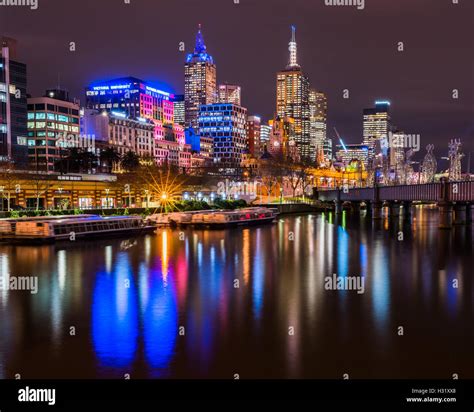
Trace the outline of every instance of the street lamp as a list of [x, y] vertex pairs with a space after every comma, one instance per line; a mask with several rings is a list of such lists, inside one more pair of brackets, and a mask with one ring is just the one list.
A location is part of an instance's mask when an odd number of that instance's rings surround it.
[[283, 188], [284, 187], [280, 186], [280, 204], [282, 204], [283, 200]]

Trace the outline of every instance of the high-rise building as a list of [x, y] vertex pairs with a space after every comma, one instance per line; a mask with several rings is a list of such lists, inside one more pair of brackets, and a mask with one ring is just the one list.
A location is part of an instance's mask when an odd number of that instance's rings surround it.
[[199, 126], [201, 137], [211, 137], [213, 140], [213, 150], [214, 162], [224, 168], [237, 168], [241, 166], [242, 156], [246, 147], [246, 130], [247, 110], [243, 107], [232, 104], [224, 104], [217, 103], [201, 106], [199, 116]]
[[185, 123], [186, 127], [192, 127], [198, 134], [199, 114], [200, 106], [212, 104], [217, 102], [216, 75], [216, 67], [212, 56], [207, 53], [207, 49], [205, 44], [200, 25], [199, 25], [194, 52], [187, 56], [185, 67]]
[[28, 149], [29, 163], [35, 170], [51, 172], [55, 170], [55, 163], [59, 161], [67, 155], [67, 150], [72, 147], [79, 147], [83, 145], [79, 138], [80, 132], [80, 108], [78, 103], [71, 100], [67, 91], [63, 90], [53, 89], [47, 91], [43, 97], [27, 98], [27, 104], [28, 112], [27, 116], [28, 120]]
[[326, 162], [330, 160], [332, 156], [332, 145], [326, 141], [327, 139], [327, 98], [324, 93], [311, 89], [309, 97], [310, 111], [310, 132], [312, 149], [310, 157], [312, 161], [316, 160], [317, 153], [322, 149], [324, 153], [324, 157]]
[[310, 85], [308, 77], [304, 74], [300, 66], [297, 61], [297, 45], [295, 37], [295, 27], [292, 25], [292, 38], [289, 44], [290, 57], [289, 62], [285, 70], [278, 72], [277, 77], [277, 97], [276, 108], [277, 114], [280, 118], [289, 117], [294, 119], [295, 123], [295, 139], [298, 150], [302, 159], [315, 159], [315, 154], [311, 144], [310, 119], [310, 104], [309, 100], [310, 92]]
[[386, 101], [375, 101], [375, 108], [364, 109], [363, 114], [363, 144], [369, 147], [369, 162], [373, 159], [375, 152], [376, 144], [381, 142], [384, 139], [388, 139], [391, 129], [390, 102]]
[[231, 103], [236, 105], [241, 106], [241, 87], [237, 85], [233, 85], [225, 83], [226, 84], [220, 84], [218, 88], [218, 103]]
[[180, 125], [184, 127], [185, 125], [185, 108], [184, 95], [175, 95], [173, 100], [174, 110], [174, 123]]
[[0, 55], [0, 159], [13, 161], [20, 168], [27, 166], [28, 158], [27, 135], [27, 76], [26, 65], [16, 61], [16, 40], [4, 37], [0, 37], [1, 54]]
[[247, 121], [247, 138], [246, 147], [250, 155], [254, 157], [259, 157], [261, 149], [260, 150], [261, 128], [261, 118], [257, 116], [248, 116]]
[[173, 101], [174, 95], [156, 88], [144, 81], [133, 77], [125, 77], [95, 84], [86, 89], [86, 108], [91, 109], [120, 112], [124, 113], [129, 117], [136, 119], [141, 118], [148, 119], [165, 124], [173, 124], [174, 116], [174, 108]]

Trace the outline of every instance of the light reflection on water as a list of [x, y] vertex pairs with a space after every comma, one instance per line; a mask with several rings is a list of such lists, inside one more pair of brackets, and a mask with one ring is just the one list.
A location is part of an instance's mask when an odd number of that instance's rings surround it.
[[[39, 293], [0, 290], [0, 378], [11, 377], [20, 371], [25, 378], [123, 377], [127, 373], [133, 377], [230, 378], [237, 372], [241, 377], [264, 378], [339, 378], [344, 373], [361, 378], [444, 377], [454, 372], [474, 378], [472, 347], [473, 286], [472, 277], [472, 229], [458, 227], [449, 232], [436, 229], [436, 210], [416, 208], [416, 223], [410, 225], [402, 220], [376, 222], [346, 213], [339, 217], [332, 214], [285, 217], [273, 225], [223, 231], [184, 231], [160, 230], [157, 234], [140, 238], [136, 246], [126, 250], [120, 248], [121, 239], [52, 246], [0, 246], [0, 276], [39, 275]], [[366, 292], [324, 290], [324, 278], [333, 274], [340, 276], [364, 276]], [[401, 324], [407, 333], [402, 338], [396, 334]], [[446, 356], [440, 356], [448, 346], [457, 348]], [[404, 230], [404, 241], [397, 241], [398, 230]], [[77, 331], [73, 337], [68, 331], [72, 325]]]

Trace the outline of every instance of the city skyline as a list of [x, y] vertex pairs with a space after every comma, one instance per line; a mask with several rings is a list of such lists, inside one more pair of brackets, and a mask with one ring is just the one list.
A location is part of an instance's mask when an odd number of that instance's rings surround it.
[[[421, 135], [422, 154], [427, 143], [435, 143], [438, 156], [446, 155], [449, 140], [454, 137], [462, 139], [465, 154], [473, 150], [472, 99], [472, 64], [464, 51], [471, 41], [463, 33], [459, 19], [468, 18], [469, 5], [446, 5], [446, 31], [442, 37], [436, 29], [440, 7], [429, 7], [423, 0], [409, 9], [413, 15], [407, 15], [400, 37], [387, 32], [357, 30], [368, 17], [374, 27], [373, 14], [381, 14], [381, 20], [393, 18], [395, 11], [388, 1], [381, 5], [367, 5], [363, 12], [355, 9], [325, 7], [323, 3], [303, 6], [318, 21], [324, 17], [341, 26], [349, 18], [352, 37], [342, 44], [347, 28], [340, 28], [340, 36], [333, 37], [325, 22], [313, 30], [307, 20], [288, 12], [284, 17], [277, 6], [285, 4], [277, 0], [275, 10], [278, 17], [267, 24], [245, 25], [245, 29], [234, 30], [237, 22], [231, 21], [223, 27], [221, 22], [211, 18], [214, 13], [250, 14], [249, 19], [263, 18], [265, 10], [254, 2], [223, 5], [213, 1], [205, 1], [199, 9], [184, 0], [182, 7], [189, 7], [190, 13], [178, 13], [174, 5], [164, 5], [163, 13], [177, 14], [180, 24], [170, 27], [170, 22], [157, 16], [156, 56], [139, 52], [150, 48], [147, 25], [135, 26], [144, 32], [140, 42], [131, 47], [130, 39], [116, 33], [120, 41], [103, 43], [99, 38], [86, 38], [75, 30], [73, 36], [61, 21], [48, 31], [36, 24], [35, 16], [51, 17], [63, 9], [45, 3], [35, 11], [18, 8], [2, 8], [2, 15], [23, 18], [33, 39], [23, 35], [0, 16], [4, 35], [19, 39], [18, 58], [28, 66], [29, 94], [36, 96], [46, 88], [57, 86], [60, 71], [60, 85], [67, 89], [84, 104], [84, 90], [87, 85], [97, 80], [131, 75], [148, 80], [175, 94], [184, 94], [183, 66], [187, 53], [192, 52], [197, 25], [202, 24], [207, 46], [219, 67], [217, 82], [239, 84], [242, 88], [242, 105], [266, 121], [272, 118], [276, 93], [273, 76], [288, 62], [288, 28], [294, 23], [298, 30], [298, 59], [316, 89], [328, 94], [328, 136], [334, 139], [333, 126], [337, 127], [347, 143], [362, 143], [362, 112], [380, 98], [392, 101], [392, 114], [398, 126], [406, 132]], [[130, 7], [131, 13], [139, 13], [144, 4], [119, 5], [104, 1], [96, 10], [95, 17], [104, 12], [115, 14], [119, 22]], [[422, 10], [432, 24], [421, 37], [412, 33], [417, 17]], [[341, 56], [353, 63], [356, 50], [360, 61], [341, 72]], [[384, 70], [372, 71], [374, 60], [380, 59], [380, 52], [383, 56]], [[42, 57], [47, 59], [53, 56], [59, 67], [38, 64]], [[422, 43], [428, 35], [435, 37], [429, 42], [437, 41], [437, 47], [432, 50]], [[397, 40], [404, 41], [405, 51], [397, 52]], [[76, 41], [76, 52], [69, 52], [69, 41]], [[453, 88], [459, 89], [459, 99], [452, 99]], [[349, 90], [349, 99], [342, 98], [344, 89]], [[456, 25], [450, 23], [449, 15], [456, 17]], [[447, 59], [439, 59], [440, 47]], [[76, 12], [81, 15], [88, 7], [82, 7]], [[316, 34], [325, 32], [325, 42]], [[356, 38], [365, 38], [366, 42], [357, 43]], [[35, 36], [35, 30], [42, 30], [41, 36]], [[183, 41], [185, 51], [179, 50]], [[253, 42], [245, 41], [250, 36]], [[451, 67], [452, 76], [447, 75]]]

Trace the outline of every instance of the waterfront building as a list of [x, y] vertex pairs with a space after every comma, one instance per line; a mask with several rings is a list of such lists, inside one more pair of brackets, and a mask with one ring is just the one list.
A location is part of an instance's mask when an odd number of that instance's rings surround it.
[[0, 145], [0, 159], [14, 161], [17, 167], [22, 168], [26, 167], [28, 163], [27, 128], [27, 69], [25, 64], [21, 63], [16, 60], [16, 40], [4, 37], [0, 37]]
[[152, 158], [159, 165], [170, 165], [185, 169], [191, 166], [190, 160], [191, 146], [186, 144], [184, 128], [177, 124], [166, 124], [148, 119], [127, 117], [126, 113], [115, 111], [108, 112], [85, 109], [81, 121], [81, 130], [84, 135], [92, 137], [98, 150], [96, 154], [108, 147], [114, 147], [120, 155], [124, 155], [127, 151], [132, 151], [142, 158]]
[[189, 54], [186, 59], [185, 70], [185, 121], [186, 127], [192, 127], [198, 134], [199, 114], [200, 106], [212, 104], [217, 102], [216, 75], [216, 67], [212, 56], [208, 54], [200, 24], [193, 53]]
[[289, 62], [286, 68], [277, 74], [277, 90], [276, 111], [277, 115], [281, 118], [289, 117], [294, 119], [295, 139], [296, 145], [301, 158], [311, 159], [315, 159], [315, 154], [311, 144], [310, 121], [310, 104], [309, 100], [310, 90], [309, 78], [305, 75], [297, 61], [297, 45], [295, 35], [295, 28], [293, 25], [292, 30], [292, 38], [289, 44], [290, 57]]
[[246, 125], [247, 131], [246, 148], [251, 156], [258, 157], [260, 156], [261, 122], [261, 118], [257, 116], [248, 116]]
[[51, 172], [55, 170], [55, 163], [59, 161], [66, 156], [69, 148], [74, 147], [82, 147], [85, 142], [87, 145], [87, 139], [84, 140], [80, 139], [80, 107], [78, 102], [70, 99], [69, 94], [66, 90], [54, 89], [46, 90], [45, 96], [28, 98], [27, 103], [28, 152], [30, 165], [33, 169]]
[[363, 144], [369, 148], [369, 163], [373, 160], [375, 154], [376, 144], [380, 144], [383, 139], [388, 139], [391, 129], [390, 102], [381, 100], [375, 102], [375, 108], [368, 108], [363, 110]]
[[237, 85], [233, 85], [225, 83], [226, 84], [220, 84], [218, 88], [218, 103], [231, 103], [236, 105], [241, 106], [241, 87]]
[[226, 104], [217, 103], [208, 105], [202, 105], [199, 114], [199, 126], [201, 137], [213, 138], [213, 158], [215, 163], [227, 168], [234, 168], [239, 167], [242, 159], [242, 155], [245, 149], [247, 140], [246, 131], [247, 109], [237, 105], [231, 104]]

